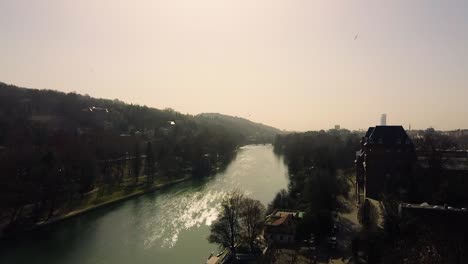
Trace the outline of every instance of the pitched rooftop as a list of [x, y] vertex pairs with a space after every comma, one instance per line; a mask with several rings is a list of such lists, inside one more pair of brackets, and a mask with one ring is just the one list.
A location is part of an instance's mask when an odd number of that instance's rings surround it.
[[283, 224], [288, 218], [289, 217], [302, 218], [303, 216], [303, 212], [299, 212], [281, 211], [277, 211], [275, 212], [269, 216], [267, 218], [266, 224], [272, 226], [278, 226]]

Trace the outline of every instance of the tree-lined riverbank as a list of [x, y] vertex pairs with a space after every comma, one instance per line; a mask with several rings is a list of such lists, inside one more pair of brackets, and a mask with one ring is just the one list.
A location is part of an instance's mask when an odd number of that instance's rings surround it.
[[99, 200], [94, 202], [90, 205], [84, 205], [80, 208], [71, 211], [63, 215], [52, 218], [46, 221], [37, 223], [36, 227], [40, 227], [51, 224], [71, 218], [93, 210], [97, 209], [137, 197], [138, 196], [150, 193], [176, 184], [190, 179], [193, 177], [187, 176], [182, 178], [174, 180], [169, 181], [164, 183], [156, 183], [152, 186], [138, 189], [134, 189], [128, 192], [121, 191], [108, 196], [101, 197]]
[[269, 142], [279, 130], [244, 119], [212, 114], [195, 116], [179, 113], [171, 109], [161, 110], [144, 106], [129, 104], [116, 100], [99, 99], [84, 95], [46, 90], [27, 89], [0, 83], [0, 229], [7, 233], [13, 233], [31, 228], [38, 222], [48, 222], [67, 213], [90, 205], [86, 198], [97, 192], [98, 198], [90, 202], [96, 205], [102, 197], [111, 195], [118, 197], [167, 181], [177, 180], [180, 175], [207, 176], [215, 168], [227, 165], [238, 147], [251, 142]]
[[203, 263], [211, 252], [217, 252], [217, 246], [208, 242], [209, 226], [217, 217], [219, 205], [226, 193], [234, 189], [242, 189], [249, 197], [259, 200], [266, 206], [273, 198], [275, 193], [288, 186], [287, 169], [281, 157], [274, 155], [271, 144], [264, 146], [248, 146], [240, 148], [237, 155], [225, 170], [211, 176], [198, 179], [193, 178], [159, 190], [88, 212], [40, 229], [25, 236], [20, 236], [6, 244], [0, 244], [0, 263], [26, 263], [35, 262], [52, 264], [65, 263], [74, 264], [105, 263]]

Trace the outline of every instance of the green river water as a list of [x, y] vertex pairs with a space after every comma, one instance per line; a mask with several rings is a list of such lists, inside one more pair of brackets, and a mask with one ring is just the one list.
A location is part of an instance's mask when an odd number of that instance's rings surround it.
[[180, 263], [204, 263], [211, 252], [217, 252], [217, 245], [208, 243], [209, 226], [217, 217], [219, 204], [226, 193], [234, 189], [238, 189], [267, 205], [279, 190], [287, 187], [287, 168], [281, 157], [276, 156], [271, 145], [264, 146], [246, 146], [239, 149], [237, 156], [228, 166], [226, 170], [204, 180], [191, 180], [130, 200], [90, 212], [17, 238], [15, 240], [0, 244], [0, 264], [39, 264], [107, 264]]

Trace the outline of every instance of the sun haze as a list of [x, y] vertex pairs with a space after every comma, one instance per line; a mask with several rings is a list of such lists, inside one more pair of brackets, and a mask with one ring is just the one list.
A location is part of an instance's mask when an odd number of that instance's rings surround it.
[[468, 3], [464, 1], [281, 1], [274, 0], [242, 1], [199, 0], [77, 1], [45, 0], [41, 1], [5, 0], [0, 3], [0, 81], [33, 88], [43, 88], [87, 94], [160, 108], [170, 107], [184, 113], [216, 112], [243, 117], [287, 130], [311, 130], [331, 128], [335, 123], [350, 129], [366, 128], [377, 123], [381, 113], [388, 113], [389, 123], [422, 128], [454, 129], [468, 126], [466, 102], [468, 95], [468, 53], [466, 49], [468, 41]]

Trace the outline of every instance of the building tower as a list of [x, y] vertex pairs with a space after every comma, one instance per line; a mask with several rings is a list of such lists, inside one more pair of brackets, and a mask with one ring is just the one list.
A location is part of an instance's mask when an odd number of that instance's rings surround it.
[[380, 200], [382, 194], [390, 194], [406, 199], [412, 185], [411, 171], [416, 160], [416, 155], [414, 145], [411, 139], [402, 126], [378, 126], [374, 127], [370, 127], [361, 141], [361, 150], [357, 152], [355, 163], [356, 167], [356, 197], [359, 204], [365, 201], [366, 198]]
[[380, 125], [382, 126], [386, 126], [387, 124], [387, 116], [386, 114], [382, 114], [381, 116]]

